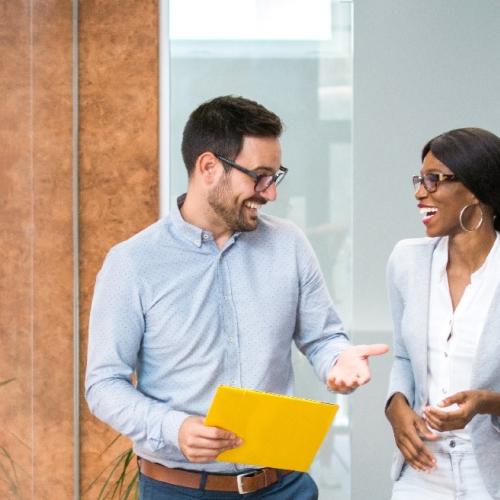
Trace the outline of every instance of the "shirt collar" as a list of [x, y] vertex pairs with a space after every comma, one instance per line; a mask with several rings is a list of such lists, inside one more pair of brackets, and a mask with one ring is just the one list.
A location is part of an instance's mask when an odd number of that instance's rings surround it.
[[[186, 192], [178, 197], [175, 204], [170, 213], [171, 220], [177, 234], [186, 240], [194, 244], [198, 247], [201, 247], [203, 243], [207, 243], [214, 240], [213, 234], [210, 232], [202, 229], [185, 221], [182, 216], [180, 209], [185, 201]], [[238, 232], [232, 235], [227, 244], [233, 243], [242, 233]]]
[[[198, 247], [202, 246], [204, 233], [209, 234], [205, 232], [200, 228], [185, 221], [182, 216], [180, 209], [186, 198], [186, 194], [184, 193], [178, 197], [175, 204], [170, 213], [171, 220], [177, 234], [186, 240], [194, 244]], [[207, 240], [206, 235], [205, 240]]]
[[[446, 236], [441, 238], [434, 251], [433, 259], [435, 259], [436, 267], [440, 280], [447, 279], [446, 271], [448, 260], [448, 236]], [[496, 255], [500, 252], [500, 233], [497, 231], [495, 241], [488, 255], [480, 268], [471, 274], [471, 282], [481, 277], [484, 273], [490, 262], [494, 260]]]

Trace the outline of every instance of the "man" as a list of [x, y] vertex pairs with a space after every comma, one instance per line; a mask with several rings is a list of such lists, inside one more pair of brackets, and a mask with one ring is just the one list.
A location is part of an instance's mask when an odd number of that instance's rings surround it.
[[[293, 224], [259, 213], [261, 207], [277, 198], [277, 186], [288, 170], [281, 166], [280, 135], [283, 127], [279, 118], [258, 103], [239, 97], [226, 96], [204, 103], [191, 114], [183, 134], [182, 151], [189, 178], [187, 194], [179, 198], [171, 214], [111, 250], [97, 279], [91, 315], [86, 384], [86, 397], [92, 413], [132, 440], [140, 462], [141, 499], [198, 497], [203, 493], [206, 498], [240, 498], [243, 493], [293, 500], [317, 498], [317, 487], [307, 474], [214, 461], [222, 451], [241, 445], [239, 437], [225, 430], [204, 425], [204, 419], [217, 386], [223, 384], [285, 394], [293, 393], [291, 341], [309, 358], [319, 376], [332, 391], [350, 392], [370, 379], [367, 357], [387, 351], [386, 345], [352, 347], [331, 302], [314, 255], [304, 236]], [[137, 388], [129, 379], [137, 371]]]

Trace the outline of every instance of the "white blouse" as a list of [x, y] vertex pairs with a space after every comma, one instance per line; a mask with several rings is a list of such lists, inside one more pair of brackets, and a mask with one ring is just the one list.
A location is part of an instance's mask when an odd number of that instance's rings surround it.
[[[481, 267], [471, 275], [471, 282], [465, 289], [462, 297], [454, 312], [452, 305], [446, 269], [448, 258], [448, 237], [443, 237], [435, 248], [432, 261], [429, 312], [428, 343], [428, 373], [429, 405], [435, 405], [445, 398], [458, 392], [470, 389], [472, 368], [478, 343], [500, 276], [500, 235], [497, 231], [497, 236], [493, 246]], [[470, 439], [468, 424], [464, 429], [442, 433], [443, 436], [453, 435], [464, 439]], [[457, 408], [454, 404], [449, 410], [453, 410]]]

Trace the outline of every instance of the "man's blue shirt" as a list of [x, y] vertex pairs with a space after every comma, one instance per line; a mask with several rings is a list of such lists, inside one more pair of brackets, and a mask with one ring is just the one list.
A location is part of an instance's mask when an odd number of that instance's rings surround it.
[[[223, 384], [285, 394], [293, 394], [291, 351], [292, 340], [308, 358], [320, 378], [325, 381], [328, 370], [340, 352], [351, 344], [334, 309], [313, 251], [301, 231], [292, 223], [263, 214], [255, 231], [234, 234], [221, 250], [217, 247], [211, 234], [184, 221], [176, 206], [168, 216], [111, 249], [97, 278], [91, 312], [85, 397], [93, 414], [133, 440], [135, 452], [146, 459], [168, 466], [213, 472], [236, 472], [246, 466], [219, 462], [196, 464], [188, 462], [178, 447], [178, 430], [187, 415], [205, 415], [218, 385]], [[133, 371], [137, 371], [137, 388], [130, 382]]]

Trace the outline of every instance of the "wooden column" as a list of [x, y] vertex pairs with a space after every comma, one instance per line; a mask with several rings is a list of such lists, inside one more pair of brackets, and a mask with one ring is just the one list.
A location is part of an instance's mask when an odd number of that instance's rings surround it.
[[[83, 384], [88, 320], [95, 278], [105, 255], [111, 246], [152, 223], [158, 218], [158, 6], [156, 1], [86, 0], [80, 2], [79, 23], [80, 90], [79, 167], [80, 191], [80, 313], [82, 348], [81, 377]], [[92, 481], [120, 452], [131, 446], [127, 439], [120, 439], [105, 454], [101, 453], [117, 434], [89, 414], [86, 404], [82, 399], [81, 410], [81, 486], [84, 493]], [[94, 499], [104, 481], [103, 477], [85, 496]]]
[[0, 2], [0, 94], [3, 98], [0, 108], [0, 256], [0, 331], [2, 348], [0, 352], [0, 382], [13, 379], [0, 388], [0, 447], [0, 498], [72, 498], [73, 492], [73, 357], [72, 186], [72, 2], [58, 0]]
[[[0, 305], [0, 483], [0, 498], [96, 498], [103, 479], [87, 492], [88, 485], [119, 451], [130, 445], [122, 439], [105, 453], [100, 454], [116, 434], [91, 416], [81, 396], [80, 492], [74, 492], [74, 420], [73, 265], [73, 114], [72, 49], [77, 41], [72, 38], [73, 2], [66, 0], [0, 0], [0, 95], [4, 97], [0, 110]], [[155, 221], [158, 216], [158, 11], [157, 1], [106, 0], [79, 1], [79, 129], [79, 209], [81, 358], [80, 367], [82, 394], [88, 319], [95, 276], [109, 247]]]

